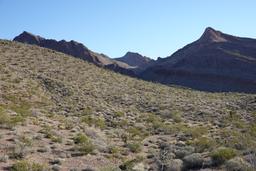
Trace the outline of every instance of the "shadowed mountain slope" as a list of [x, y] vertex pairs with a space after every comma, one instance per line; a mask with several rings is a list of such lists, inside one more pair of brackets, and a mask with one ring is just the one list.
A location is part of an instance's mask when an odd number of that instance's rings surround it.
[[141, 74], [141, 78], [166, 84], [175, 84], [200, 90], [218, 92], [226, 92], [230, 91], [239, 92], [256, 93], [256, 39], [235, 37], [215, 30], [212, 28], [207, 28], [200, 39], [182, 48], [169, 57], [158, 59], [153, 65], [148, 68]]

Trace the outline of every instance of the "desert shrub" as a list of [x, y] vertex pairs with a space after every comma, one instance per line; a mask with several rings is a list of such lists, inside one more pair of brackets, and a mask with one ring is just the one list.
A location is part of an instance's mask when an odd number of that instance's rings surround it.
[[172, 111], [171, 110], [170, 114], [164, 116], [168, 119], [168, 118], [172, 118], [174, 122], [178, 123], [182, 121], [181, 112], [176, 110]]
[[91, 126], [95, 125], [93, 126], [103, 129], [106, 127], [105, 120], [102, 118], [96, 118], [92, 116], [88, 115], [89, 116], [85, 116], [81, 117], [81, 121], [82, 123], [86, 123], [87, 125]]
[[133, 127], [129, 127], [131, 128], [127, 129], [127, 131], [131, 137], [140, 136], [141, 136], [141, 130], [139, 128]]
[[118, 111], [114, 113], [114, 117], [123, 117], [124, 116], [124, 112], [120, 111]]
[[86, 107], [82, 112], [82, 114], [83, 116], [90, 115], [94, 112], [93, 111], [90, 107]]
[[8, 125], [10, 124], [11, 120], [10, 116], [4, 112], [4, 110], [0, 108], [0, 124], [1, 126]]
[[136, 153], [140, 152], [142, 150], [142, 146], [140, 142], [131, 142], [127, 144], [127, 146], [131, 152]]
[[39, 132], [45, 135], [45, 138], [47, 138], [51, 140], [52, 142], [61, 143], [62, 143], [62, 137], [55, 132], [54, 132], [50, 126], [43, 126], [45, 127], [41, 130]]
[[95, 147], [90, 139], [90, 138], [83, 134], [80, 133], [76, 135], [73, 139], [75, 144], [76, 144], [75, 149], [81, 153], [81, 154], [86, 155], [93, 152], [95, 148]]
[[251, 129], [253, 126], [254, 125], [249, 125], [247, 129], [244, 129], [244, 132], [241, 132], [238, 130], [231, 129], [233, 130], [228, 129], [224, 129], [220, 131], [221, 140], [220, 138], [218, 142], [224, 146], [234, 148], [239, 150], [243, 150], [253, 148], [255, 148], [256, 143], [255, 138], [256, 137], [252, 135], [253, 133]]
[[23, 103], [19, 105], [13, 105], [9, 106], [10, 109], [14, 111], [18, 114], [25, 117], [28, 116], [30, 116], [31, 115], [30, 106], [29, 104]]
[[126, 130], [127, 134], [127, 140], [141, 140], [145, 138], [148, 134], [148, 132], [142, 128], [140, 127], [130, 127]]
[[235, 150], [231, 148], [227, 148], [223, 147], [221, 148], [220, 148], [216, 150], [211, 153], [211, 157], [214, 163], [214, 164], [218, 165], [222, 164], [226, 161], [235, 157], [237, 154]]
[[250, 171], [250, 170], [252, 171], [253, 170], [248, 163], [241, 158], [240, 157], [236, 157], [232, 159], [231, 159], [225, 163], [226, 170], [229, 171]]
[[206, 137], [200, 137], [196, 139], [190, 143], [188, 143], [194, 146], [196, 151], [199, 152], [205, 152], [203, 151], [208, 150], [214, 148], [214, 147], [216, 144], [216, 143], [213, 139]]
[[11, 171], [44, 171], [48, 170], [46, 166], [36, 163], [31, 162], [26, 160], [20, 160], [22, 161], [18, 161], [14, 164], [13, 165], [11, 168]]
[[18, 138], [19, 142], [26, 146], [32, 146], [33, 141], [32, 140], [32, 139], [27, 137], [24, 135], [23, 135]]
[[25, 158], [29, 151], [28, 150], [26, 146], [22, 144], [17, 144], [17, 145], [13, 147], [10, 149], [10, 153], [8, 154], [11, 159], [21, 159]]
[[183, 159], [185, 167], [188, 169], [192, 169], [199, 168], [202, 166], [203, 162], [203, 158], [200, 153], [194, 153], [192, 154], [187, 156]]
[[256, 137], [256, 124], [254, 123], [253, 125], [252, 123], [249, 127], [249, 134], [252, 136]]
[[110, 146], [109, 149], [109, 153], [114, 154], [116, 154], [120, 152], [120, 148], [119, 148], [115, 146]]
[[16, 126], [17, 124], [22, 123], [25, 121], [25, 117], [27, 116], [24, 116], [18, 113], [15, 115], [11, 115], [7, 114], [5, 108], [4, 108], [0, 106], [0, 126], [4, 128], [11, 128]]
[[160, 119], [159, 117], [154, 114], [150, 113], [148, 114], [146, 114], [145, 117], [145, 121], [149, 123], [151, 123]]
[[119, 122], [118, 126], [119, 124], [119, 127], [123, 128], [127, 128], [129, 123], [127, 119], [123, 119]]
[[185, 133], [189, 135], [193, 138], [197, 138], [200, 137], [208, 132], [208, 129], [206, 127], [200, 126], [195, 127], [187, 128], [185, 131]]
[[129, 171], [133, 170], [133, 167], [138, 163], [142, 161], [143, 161], [143, 157], [137, 156], [139, 157], [137, 157], [134, 159], [126, 161], [118, 167], [120, 168], [120, 169], [125, 171]]
[[75, 144], [80, 144], [85, 143], [90, 140], [89, 139], [86, 135], [85, 135], [81, 133], [78, 133], [73, 139], [73, 140]]

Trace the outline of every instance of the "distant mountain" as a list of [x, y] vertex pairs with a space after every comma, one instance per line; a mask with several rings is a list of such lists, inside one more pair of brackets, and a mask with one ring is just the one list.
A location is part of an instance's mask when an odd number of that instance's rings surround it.
[[95, 64], [98, 66], [113, 70], [113, 71], [132, 76], [135, 76], [134, 71], [130, 70], [134, 67], [132, 67], [125, 63], [118, 61], [114, 60], [103, 54], [96, 53], [90, 50], [81, 43], [72, 40], [68, 42], [64, 40], [58, 41], [51, 39], [46, 39], [42, 37], [34, 35], [28, 32], [25, 31], [18, 36], [14, 38], [14, 41], [35, 45], [54, 50], [73, 56], [87, 61]]
[[142, 54], [131, 52], [127, 52], [124, 56], [119, 58], [115, 58], [115, 60], [123, 62], [131, 66], [139, 68], [144, 68], [150, 64], [154, 62], [154, 60], [148, 57], [140, 55]]
[[209, 27], [204, 32], [200, 39], [184, 47], [176, 52], [172, 55], [166, 58], [160, 58], [151, 66], [141, 73], [140, 78], [147, 80], [154, 81], [166, 84], [174, 84], [201, 90], [219, 92], [237, 91], [238, 92], [256, 92], [256, 40], [254, 39], [237, 37], [226, 34]]

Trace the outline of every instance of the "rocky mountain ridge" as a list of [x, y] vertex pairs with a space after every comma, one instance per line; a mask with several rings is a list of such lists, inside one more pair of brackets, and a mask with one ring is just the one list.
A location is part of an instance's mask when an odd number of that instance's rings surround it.
[[205, 91], [222, 92], [232, 91], [239, 92], [256, 93], [256, 40], [254, 39], [236, 37], [217, 31], [212, 28], [207, 28], [201, 37], [196, 41], [182, 48], [167, 58], [161, 58], [143, 72], [140, 76], [143, 79], [158, 82], [165, 84], [173, 84]]
[[103, 67], [114, 71], [120, 73], [131, 76], [135, 75], [133, 71], [130, 69], [134, 68], [128, 65], [128, 64], [118, 61], [114, 60], [103, 54], [101, 54], [94, 52], [90, 50], [81, 43], [74, 41], [75, 40], [67, 41], [63, 40], [59, 41], [52, 39], [46, 39], [42, 37], [38, 36], [35, 35], [25, 31], [19, 35], [12, 40], [20, 42], [25, 43], [47, 48], [54, 50], [73, 56], [84, 60], [92, 63], [100, 67]]

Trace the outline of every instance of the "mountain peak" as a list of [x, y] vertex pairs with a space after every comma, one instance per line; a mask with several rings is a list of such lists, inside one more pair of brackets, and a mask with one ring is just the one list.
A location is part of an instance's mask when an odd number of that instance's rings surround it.
[[128, 51], [125, 55], [127, 57], [144, 57], [142, 55], [136, 52], [132, 52]]
[[136, 52], [134, 52], [128, 51], [123, 57], [117, 58], [115, 59], [118, 61], [124, 62], [125, 63], [131, 66], [136, 67], [142, 67], [142, 68], [149, 64], [149, 63], [153, 61], [153, 60]]
[[14, 38], [14, 41], [24, 42], [30, 44], [36, 44], [36, 45], [40, 44], [40, 40], [41, 42], [44, 38], [41, 37], [33, 34], [26, 31], [23, 31], [21, 34]]
[[26, 35], [35, 36], [35, 35], [29, 32], [25, 31], [24, 31], [20, 34], [22, 35]]
[[227, 41], [224, 37], [222, 32], [216, 30], [210, 27], [207, 27], [204, 32], [200, 39], [199, 40], [200, 43], [206, 43], [221, 42], [227, 42]]

